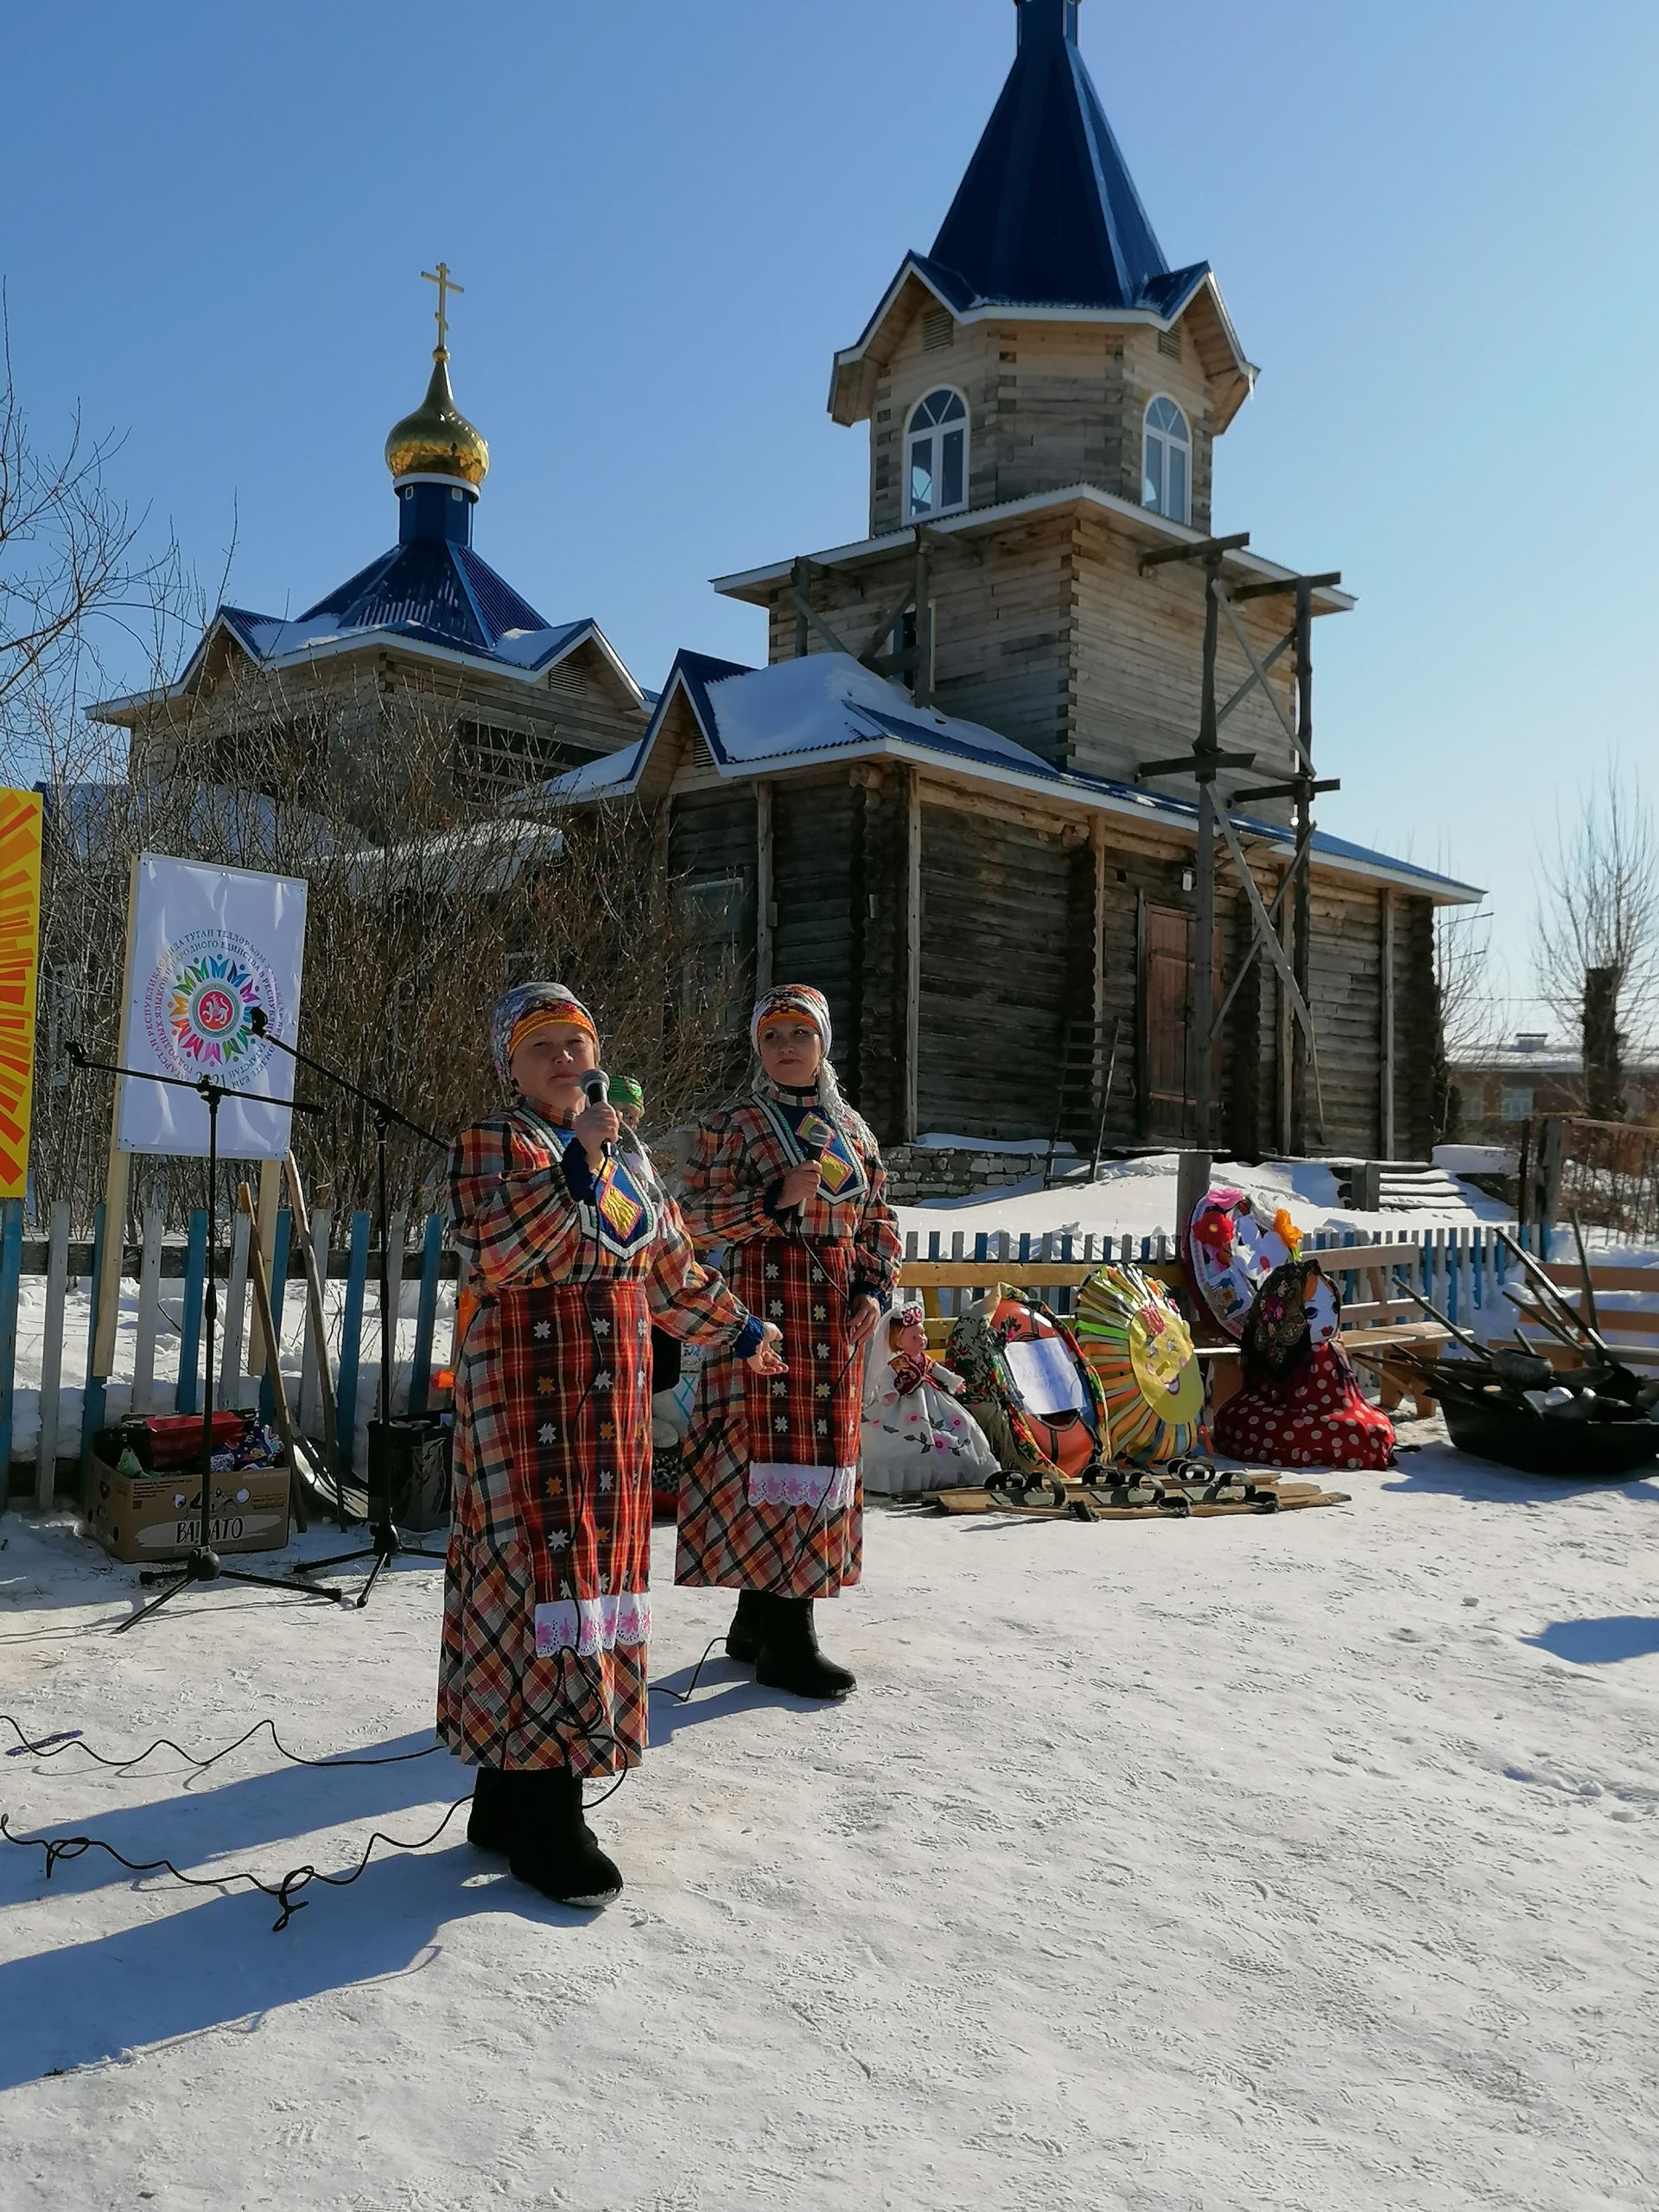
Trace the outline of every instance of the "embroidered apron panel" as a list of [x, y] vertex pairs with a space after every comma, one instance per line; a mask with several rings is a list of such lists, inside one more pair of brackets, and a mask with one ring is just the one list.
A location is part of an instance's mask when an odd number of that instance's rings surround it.
[[647, 1589], [651, 1517], [651, 1367], [649, 1312], [645, 1287], [639, 1282], [599, 1281], [503, 1293], [500, 1299], [506, 1406], [514, 1497], [530, 1554], [538, 1606], [581, 1604], [583, 1630], [594, 1604]]
[[[645, 1163], [619, 1150], [604, 1162], [596, 1178], [594, 1201], [580, 1209], [584, 1229], [612, 1258], [625, 1262], [641, 1255], [655, 1238], [662, 1218], [662, 1196]], [[563, 1156], [578, 1141], [570, 1129], [553, 1125], [530, 1109], [519, 1109], [546, 1144]]]
[[729, 1250], [729, 1278], [733, 1288], [754, 1313], [783, 1329], [789, 1375], [772, 1378], [742, 1370], [749, 1460], [760, 1468], [852, 1469], [857, 1465], [861, 1409], [862, 1356], [852, 1344], [848, 1326], [848, 1293], [855, 1271], [855, 1249], [849, 1241], [804, 1243], [797, 1237], [776, 1236], [747, 1242]]

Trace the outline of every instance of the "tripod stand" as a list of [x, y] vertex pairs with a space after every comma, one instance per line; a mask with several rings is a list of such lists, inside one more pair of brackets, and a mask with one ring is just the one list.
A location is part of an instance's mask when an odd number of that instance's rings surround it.
[[[222, 1580], [294, 1593], [296, 1586], [291, 1580], [225, 1567], [211, 1546], [215, 1353], [218, 1297], [213, 1266], [217, 1246], [218, 1112], [228, 1089], [206, 1076], [194, 1081], [92, 1060], [77, 1043], [67, 1046], [67, 1054], [75, 1067], [195, 1091], [207, 1105], [209, 1138], [207, 1161], [207, 1259], [203, 1299], [205, 1349], [202, 1434], [196, 1540], [181, 1560], [168, 1567], [141, 1572], [139, 1581], [145, 1586], [168, 1584], [162, 1593], [119, 1624], [114, 1633], [121, 1634], [152, 1615], [188, 1588]], [[344, 1593], [334, 1587], [298, 1585], [302, 1595], [330, 1602], [343, 1601]], [[296, 1100], [293, 1111], [315, 1111], [315, 1108]]]
[[[394, 1124], [442, 1151], [445, 1141], [410, 1120], [387, 1102], [333, 1068], [274, 1035], [263, 1008], [255, 1007], [250, 1016], [256, 1035], [366, 1107], [373, 1119], [376, 1135], [377, 1182], [376, 1198], [380, 1250], [380, 1364], [378, 1400], [383, 1481], [375, 1482], [375, 1450], [372, 1438], [367, 1491], [369, 1544], [339, 1554], [297, 1563], [289, 1572], [299, 1577], [372, 1558], [375, 1563], [355, 1603], [359, 1610], [366, 1605], [380, 1573], [393, 1558], [410, 1556], [438, 1562], [447, 1556], [405, 1539], [392, 1518], [389, 1456], [391, 1418], [392, 1374], [396, 1356], [396, 1327], [392, 1303], [391, 1257], [388, 1249], [389, 1208], [387, 1154], [389, 1130]], [[343, 1490], [338, 1491], [340, 1526], [345, 1527]]]

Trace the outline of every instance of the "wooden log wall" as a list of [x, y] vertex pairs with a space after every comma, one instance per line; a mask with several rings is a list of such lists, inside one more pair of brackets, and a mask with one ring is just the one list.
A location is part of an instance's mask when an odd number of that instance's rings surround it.
[[988, 1136], [1037, 1135], [1046, 1132], [1053, 1110], [1064, 1024], [1078, 1013], [1072, 943], [1074, 860], [1058, 835], [939, 805], [924, 804], [921, 815], [922, 923], [918, 1108], [922, 1129]]
[[435, 670], [432, 662], [378, 646], [302, 666], [266, 682], [233, 647], [218, 647], [194, 691], [185, 700], [169, 702], [135, 719], [134, 763], [141, 775], [162, 775], [179, 766], [182, 744], [198, 761], [204, 746], [212, 747], [221, 773], [232, 778], [238, 772], [238, 741], [247, 743], [262, 775], [269, 772], [269, 730], [291, 722], [302, 739], [320, 720], [342, 748], [372, 742], [378, 700], [392, 710], [483, 725], [525, 740], [532, 761], [545, 760], [550, 771], [636, 743], [648, 724], [648, 711], [635, 703], [596, 645], [587, 644], [533, 684], [519, 682], [476, 665]]
[[[666, 858], [670, 873], [693, 896], [696, 886], [730, 882], [738, 887], [725, 945], [730, 949], [731, 988], [727, 1012], [733, 1039], [733, 1072], [735, 1077], [746, 1055], [748, 1010], [753, 1001], [757, 931], [757, 844], [755, 791], [750, 784], [734, 784], [715, 790], [677, 792], [670, 805]], [[721, 957], [721, 944], [711, 937], [704, 946], [703, 957], [712, 963]]]
[[850, 1085], [853, 1079], [847, 1052], [855, 1041], [857, 1001], [855, 911], [857, 847], [861, 826], [855, 788], [844, 772], [791, 778], [774, 785], [772, 801], [773, 893], [776, 918], [772, 934], [772, 979], [776, 983], [808, 982], [823, 990], [829, 1000], [840, 1069]]
[[[982, 537], [947, 539], [935, 547], [929, 592], [935, 620], [934, 703], [944, 711], [992, 727], [1054, 765], [1127, 781], [1142, 762], [1190, 748], [1200, 716], [1204, 605], [1202, 572], [1186, 564], [1170, 564], [1143, 578], [1138, 567], [1145, 545], [1108, 520], [1074, 506]], [[874, 631], [914, 578], [914, 553], [907, 547], [810, 575], [811, 605], [854, 655], [868, 650]], [[1260, 689], [1243, 699], [1223, 727], [1228, 747], [1255, 751], [1255, 767], [1223, 779], [1224, 792], [1290, 772], [1290, 741]], [[1276, 599], [1245, 602], [1236, 612], [1257, 658], [1264, 661], [1287, 626], [1292, 602]], [[773, 661], [794, 657], [798, 629], [792, 589], [780, 588], [769, 601], [769, 649]], [[1217, 672], [1224, 701], [1251, 676], [1249, 660], [1223, 619]], [[1288, 715], [1293, 712], [1292, 657], [1287, 653], [1268, 673], [1274, 693]], [[1251, 810], [1262, 819], [1288, 819], [1287, 802], [1255, 802]], [[809, 650], [830, 651], [825, 637], [813, 630]]]
[[[1179, 1133], [1147, 1106], [1144, 918], [1154, 907], [1192, 914], [1192, 847], [1159, 828], [1105, 817], [1092, 836], [1087, 821], [922, 775], [894, 766], [858, 765], [849, 773], [824, 771], [770, 779], [773, 977], [813, 982], [829, 995], [848, 1094], [889, 1144], [930, 1128], [983, 1137], [1046, 1135], [1054, 1116], [1066, 1023], [1099, 1018], [1107, 1038], [1120, 1021], [1118, 1067], [1103, 1133], [1109, 1146], [1176, 1140]], [[1313, 996], [1325, 1117], [1325, 1149], [1377, 1157], [1383, 1147], [1382, 887], [1320, 875], [1314, 885]], [[1282, 1148], [1283, 992], [1268, 961], [1256, 959], [1235, 996], [1217, 1047], [1217, 1141], [1240, 1156], [1266, 1155]], [[1432, 1135], [1433, 924], [1429, 901], [1392, 890], [1395, 1157], [1426, 1157]], [[762, 807], [751, 782], [676, 792], [668, 840], [668, 866], [691, 880], [738, 880], [747, 993], [756, 952]], [[1228, 870], [1217, 888], [1224, 988], [1240, 971], [1254, 943], [1247, 901]], [[1251, 864], [1265, 904], [1272, 903], [1283, 856], [1255, 853]], [[1074, 1105], [1065, 1134], [1092, 1140], [1092, 1111]], [[919, 836], [912, 899], [912, 804]]]
[[[1178, 754], [1191, 747], [1202, 714], [1203, 572], [1190, 563], [1171, 563], [1142, 578], [1138, 567], [1143, 547], [1107, 522], [1080, 513], [1074, 525], [1070, 574], [1071, 623], [1066, 716], [1072, 765], [1087, 773], [1126, 779], [1147, 760]], [[1225, 747], [1256, 752], [1254, 768], [1221, 779], [1223, 793], [1290, 772], [1290, 745], [1272, 709], [1258, 690], [1242, 702], [1222, 726]], [[1236, 611], [1259, 658], [1265, 658], [1288, 625], [1293, 602], [1287, 599], [1247, 602]], [[1223, 702], [1250, 675], [1249, 664], [1223, 618], [1217, 660], [1218, 686]], [[1292, 659], [1287, 654], [1268, 675], [1286, 713], [1293, 705]], [[1288, 820], [1287, 801], [1254, 803], [1251, 811], [1262, 819]]]
[[[1058, 766], [1066, 763], [1068, 684], [1071, 630], [1071, 532], [1064, 515], [1011, 526], [991, 541], [951, 541], [938, 547], [931, 566], [930, 593], [935, 621], [934, 702], [943, 711], [988, 725]], [[914, 580], [914, 553], [906, 546], [851, 566], [815, 572], [809, 588], [812, 604], [855, 656], [867, 650], [874, 630]], [[792, 590], [785, 587], [769, 604], [769, 651], [773, 662], [795, 656], [796, 618]], [[809, 641], [812, 652], [830, 649], [816, 630]]]
[[[1395, 1042], [1394, 1093], [1396, 1157], [1426, 1160], [1430, 1155], [1434, 1140], [1434, 1066], [1438, 1046], [1439, 1005], [1434, 971], [1434, 911], [1428, 899], [1393, 893], [1395, 912]], [[1429, 1039], [1437, 1039], [1435, 1053], [1429, 1050]]]
[[[1382, 1140], [1381, 1100], [1382, 911], [1377, 892], [1371, 888], [1349, 890], [1317, 879], [1314, 885], [1310, 1002], [1315, 1022], [1323, 1106], [1325, 1148], [1378, 1157]], [[1319, 1144], [1317, 1096], [1309, 1083], [1309, 1140]]]
[[898, 1142], [905, 1137], [906, 1073], [904, 1065], [906, 995], [906, 924], [908, 790], [904, 772], [891, 769], [854, 769], [855, 877], [850, 922], [859, 987], [849, 1052], [842, 1065], [852, 1097], [883, 1141]]
[[944, 318], [918, 288], [915, 314], [901, 334], [876, 391], [871, 421], [870, 531], [875, 536], [905, 525], [904, 462], [907, 424], [918, 402], [942, 385], [962, 393], [969, 415], [969, 505], [980, 508], [1084, 483], [1138, 504], [1142, 493], [1142, 431], [1147, 405], [1159, 393], [1173, 397], [1186, 416], [1192, 435], [1192, 522], [1200, 531], [1210, 528], [1215, 409], [1199, 350], [1190, 332], [1115, 331], [1095, 326], [1049, 323], [961, 326]]

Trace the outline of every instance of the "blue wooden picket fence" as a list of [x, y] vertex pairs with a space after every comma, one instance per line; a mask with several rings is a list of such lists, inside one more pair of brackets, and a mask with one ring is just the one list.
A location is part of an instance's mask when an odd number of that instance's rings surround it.
[[[1369, 1245], [1411, 1243], [1418, 1248], [1414, 1286], [1459, 1325], [1465, 1327], [1499, 1295], [1508, 1272], [1519, 1264], [1489, 1225], [1477, 1224], [1441, 1229], [1313, 1235], [1302, 1249], [1315, 1255], [1358, 1249]], [[1093, 1234], [934, 1231], [906, 1236], [904, 1256], [912, 1261], [1039, 1265], [1043, 1262], [1146, 1265], [1178, 1258], [1176, 1240], [1166, 1231], [1136, 1237]], [[1552, 1258], [1548, 1230], [1504, 1224], [1506, 1232], [1541, 1261]], [[1075, 1294], [1069, 1286], [1057, 1284], [1047, 1301], [1058, 1312], [1070, 1312]], [[946, 1312], [953, 1310], [956, 1294], [940, 1293]]]
[[[162, 1294], [162, 1224], [158, 1214], [147, 1219], [141, 1241], [135, 1324], [130, 1334], [130, 1372], [102, 1378], [92, 1372], [106, 1222], [99, 1206], [86, 1272], [74, 1279], [86, 1290], [88, 1306], [82, 1426], [83, 1444], [105, 1421], [111, 1389], [124, 1387], [133, 1412], [196, 1414], [202, 1407], [205, 1291], [208, 1263], [207, 1215], [200, 1209], [189, 1217], [180, 1264]], [[334, 1373], [338, 1446], [343, 1469], [354, 1470], [365, 1364], [377, 1363], [381, 1351], [378, 1289], [372, 1294], [372, 1217], [361, 1211], [346, 1225], [343, 1294], [329, 1300], [327, 1344], [313, 1342], [308, 1306], [301, 1394], [289, 1387], [290, 1410], [315, 1434], [304, 1400], [320, 1359]], [[422, 1224], [412, 1353], [401, 1294], [411, 1254], [394, 1246], [394, 1303], [402, 1357], [394, 1366], [394, 1411], [420, 1413], [428, 1410], [445, 1269], [443, 1222], [435, 1211]], [[50, 1504], [58, 1451], [61, 1386], [66, 1310], [71, 1286], [69, 1209], [57, 1205], [46, 1238], [36, 1485], [37, 1503]], [[23, 1283], [24, 1223], [22, 1200], [0, 1202], [0, 1471], [10, 1467], [18, 1382], [18, 1323]], [[216, 1383], [220, 1403], [248, 1403], [244, 1363], [250, 1323], [249, 1267], [250, 1222], [238, 1214], [230, 1230], [228, 1263], [221, 1250]], [[276, 1215], [270, 1281], [274, 1325], [280, 1343], [290, 1298], [306, 1303], [303, 1275], [289, 1272], [295, 1255], [293, 1216], [285, 1207]], [[176, 1378], [155, 1376], [156, 1344], [176, 1332], [179, 1351]], [[256, 1382], [260, 1416], [269, 1421], [274, 1408], [269, 1376]], [[329, 1219], [319, 1214], [315, 1225], [326, 1241]]]

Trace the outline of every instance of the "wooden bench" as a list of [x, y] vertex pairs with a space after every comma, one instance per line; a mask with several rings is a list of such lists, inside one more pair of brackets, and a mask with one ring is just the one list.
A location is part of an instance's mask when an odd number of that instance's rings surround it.
[[[1659, 1266], [1623, 1266], [1592, 1260], [1591, 1285], [1595, 1296], [1598, 1332], [1624, 1363], [1632, 1366], [1659, 1366], [1659, 1311], [1634, 1309], [1621, 1301], [1633, 1294], [1659, 1300]], [[1550, 1262], [1544, 1270], [1575, 1312], [1588, 1319], [1582, 1293], [1582, 1276], [1577, 1265]], [[1573, 1357], [1536, 1325], [1521, 1325], [1528, 1329], [1528, 1344], [1547, 1352], [1557, 1364], [1573, 1364]]]
[[[1448, 1333], [1400, 1294], [1392, 1279], [1393, 1268], [1421, 1266], [1421, 1246], [1412, 1241], [1399, 1241], [1310, 1253], [1338, 1281], [1344, 1300], [1341, 1344], [1377, 1371], [1383, 1405], [1390, 1409], [1409, 1393], [1421, 1414], [1432, 1409], [1433, 1394], [1423, 1377], [1403, 1362], [1388, 1360], [1388, 1352], [1407, 1348], [1432, 1361]], [[956, 1317], [941, 1311], [941, 1293], [965, 1294], [979, 1299], [1000, 1285], [1035, 1294], [1058, 1308], [1063, 1293], [1075, 1293], [1105, 1262], [1052, 1260], [906, 1260], [901, 1268], [901, 1289], [921, 1294], [930, 1350], [943, 1355]], [[1241, 1385], [1237, 1345], [1205, 1310], [1196, 1314], [1179, 1262], [1137, 1262], [1140, 1271], [1173, 1293], [1192, 1327], [1211, 1409], [1225, 1402]]]

